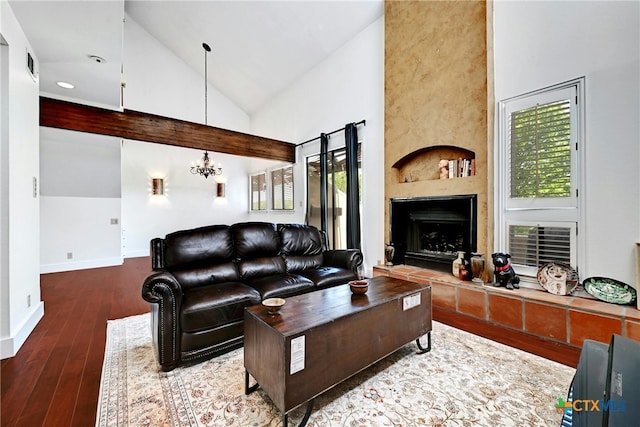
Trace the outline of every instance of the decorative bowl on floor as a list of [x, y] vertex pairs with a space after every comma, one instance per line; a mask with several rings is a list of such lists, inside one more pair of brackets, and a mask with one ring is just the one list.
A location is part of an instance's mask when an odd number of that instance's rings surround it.
[[278, 314], [280, 310], [285, 303], [285, 299], [279, 298], [269, 298], [262, 301], [262, 305], [267, 309], [268, 314], [273, 315], [274, 315]]
[[366, 280], [355, 280], [348, 283], [353, 294], [364, 294], [367, 292], [368, 288], [368, 281]]

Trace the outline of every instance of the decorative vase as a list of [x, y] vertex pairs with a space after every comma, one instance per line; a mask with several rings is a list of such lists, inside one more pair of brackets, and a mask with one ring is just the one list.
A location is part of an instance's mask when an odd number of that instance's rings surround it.
[[478, 253], [473, 253], [470, 261], [470, 265], [472, 276], [472, 281], [479, 283], [484, 281], [482, 279], [485, 266], [485, 261], [483, 255]]
[[459, 250], [457, 258], [453, 261], [452, 266], [452, 273], [455, 277], [459, 277], [459, 268], [463, 261], [465, 252]]
[[393, 264], [393, 260], [395, 252], [395, 247], [391, 245], [393, 244], [387, 244], [385, 247], [385, 253], [386, 265], [388, 266], [392, 266]]
[[459, 267], [459, 278], [464, 281], [470, 281], [472, 277], [472, 275], [468, 264], [466, 260], [462, 259], [462, 261]]

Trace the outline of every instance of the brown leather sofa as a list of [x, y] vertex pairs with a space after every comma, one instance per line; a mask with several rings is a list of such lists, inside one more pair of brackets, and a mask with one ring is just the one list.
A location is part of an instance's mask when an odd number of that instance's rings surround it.
[[175, 232], [151, 241], [151, 252], [153, 273], [146, 278], [142, 286], [142, 297], [151, 304], [151, 315], [153, 342], [158, 361], [163, 371], [170, 371], [179, 364], [204, 359], [243, 346], [243, 319], [245, 307], [258, 304], [267, 297], [287, 297], [345, 283], [357, 278], [357, 269], [363, 263], [360, 250], [328, 250], [325, 234], [313, 227], [297, 224], [277, 224], [262, 222], [248, 222], [230, 225], [216, 225]]

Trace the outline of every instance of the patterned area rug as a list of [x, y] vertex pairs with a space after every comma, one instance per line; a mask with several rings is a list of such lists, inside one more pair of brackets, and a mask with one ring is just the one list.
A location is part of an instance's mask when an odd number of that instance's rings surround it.
[[[364, 426], [559, 426], [563, 414], [554, 408], [559, 397], [565, 397], [575, 369], [476, 336], [434, 321], [431, 352], [418, 356], [415, 343], [409, 344], [375, 365], [326, 392], [315, 400], [314, 408], [308, 423], [308, 427]], [[154, 357], [150, 336], [149, 314], [108, 321], [106, 350], [101, 381], [96, 426], [279, 426], [282, 422], [281, 416], [262, 389], [245, 396], [243, 354], [241, 349], [196, 365], [178, 368], [168, 373], [160, 371]], [[304, 415], [304, 406], [289, 414], [289, 425], [297, 425]]]

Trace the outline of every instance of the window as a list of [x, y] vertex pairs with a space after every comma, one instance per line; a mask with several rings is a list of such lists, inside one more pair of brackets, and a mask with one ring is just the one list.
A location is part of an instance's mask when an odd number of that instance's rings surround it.
[[294, 210], [293, 187], [293, 166], [288, 166], [286, 167], [271, 171], [271, 184], [272, 192], [273, 210]]
[[580, 146], [583, 79], [574, 81], [499, 102], [500, 128], [498, 155], [498, 169], [500, 173], [496, 198], [500, 206], [496, 240], [512, 257], [512, 262], [520, 275], [535, 276], [539, 266], [552, 261], [567, 263], [577, 269], [578, 261], [577, 241], [579, 196], [578, 187], [578, 150]]
[[269, 210], [286, 211], [294, 210], [294, 187], [293, 166], [289, 165], [275, 169], [271, 169], [266, 171], [250, 175], [250, 211], [265, 211]]
[[267, 210], [266, 189], [266, 171], [261, 173], [255, 174], [250, 176], [250, 181], [251, 185], [250, 192], [251, 196], [250, 205], [250, 211], [262, 211]]

